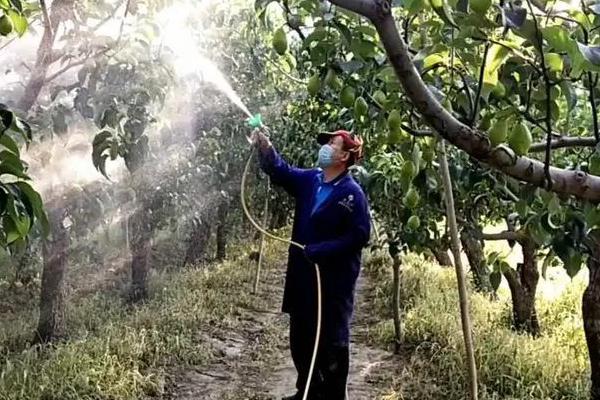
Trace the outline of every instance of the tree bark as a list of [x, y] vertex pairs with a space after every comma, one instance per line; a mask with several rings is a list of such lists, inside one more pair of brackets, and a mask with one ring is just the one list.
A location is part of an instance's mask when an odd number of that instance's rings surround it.
[[434, 257], [439, 265], [445, 267], [452, 267], [453, 265], [452, 260], [448, 252], [448, 247], [444, 246], [440, 246], [432, 245], [430, 249]]
[[14, 280], [11, 284], [12, 288], [18, 282], [24, 285], [26, 285], [30, 283], [33, 277], [29, 274], [25, 275], [24, 271], [34, 263], [34, 251], [31, 244], [31, 239], [28, 239], [24, 249], [18, 255], [18, 260], [15, 266], [15, 273]]
[[216, 259], [220, 261], [226, 259], [227, 235], [228, 235], [227, 216], [229, 209], [229, 199], [226, 197], [224, 197], [219, 204], [217, 212], [217, 217], [218, 219], [216, 233]]
[[185, 267], [188, 263], [193, 265], [197, 263], [204, 257], [211, 233], [211, 226], [205, 219], [200, 217], [201, 218], [194, 218], [192, 230], [188, 239], [186, 254], [182, 267]]
[[474, 283], [477, 290], [483, 293], [494, 293], [489, 276], [490, 273], [484, 256], [484, 250], [482, 241], [476, 238], [471, 228], [465, 227], [462, 231], [460, 236], [464, 251], [467, 257], [473, 276]]
[[[535, 159], [518, 156], [510, 149], [505, 146], [492, 147], [487, 135], [483, 132], [469, 127], [461, 122], [445, 109], [426, 86], [412, 61], [408, 47], [400, 35], [392, 11], [391, 0], [330, 0], [334, 4], [367, 17], [375, 26], [390, 61], [408, 98], [429, 125], [435, 129], [439, 135], [474, 158], [514, 178], [542, 187], [547, 187], [545, 164]], [[583, 199], [600, 201], [600, 177], [589, 175], [579, 170], [567, 170], [550, 166], [549, 174], [552, 185], [551, 190], [555, 192], [573, 195]]]
[[395, 340], [395, 352], [399, 353], [400, 349], [403, 339], [403, 335], [401, 325], [400, 293], [400, 280], [401, 272], [400, 270], [402, 261], [399, 253], [393, 255], [393, 261], [392, 265], [393, 269], [393, 286], [392, 303], [394, 324]]
[[535, 306], [536, 291], [539, 278], [536, 256], [537, 247], [534, 241], [525, 235], [518, 241], [522, 247], [523, 255], [523, 263], [519, 263], [516, 271], [510, 268], [504, 271], [503, 274], [507, 280], [511, 293], [513, 308], [513, 320], [514, 328], [518, 331], [529, 333], [534, 336], [538, 336], [540, 332], [540, 327]]
[[63, 335], [65, 330], [64, 305], [64, 276], [67, 269], [68, 262], [69, 234], [63, 223], [65, 207], [48, 204], [48, 214], [51, 232], [43, 245], [43, 267], [39, 308], [40, 314], [37, 328], [34, 339], [34, 343], [46, 343]]
[[44, 31], [37, 52], [36, 61], [31, 71], [31, 74], [25, 86], [24, 92], [22, 96], [19, 100], [17, 106], [22, 112], [27, 113], [35, 103], [42, 89], [46, 83], [46, 77], [50, 66], [56, 59], [53, 48], [56, 36], [55, 34], [60, 23], [72, 9], [73, 5], [73, 0], [55, 0], [52, 5], [51, 19], [47, 20], [47, 14], [44, 12]]
[[285, 207], [284, 203], [280, 202], [279, 199], [280, 195], [277, 195], [273, 205], [271, 213], [271, 217], [269, 225], [269, 230], [275, 230], [281, 228], [287, 224], [287, 218], [289, 210]]
[[149, 259], [151, 251], [152, 239], [151, 227], [147, 220], [148, 219], [146, 215], [149, 210], [144, 207], [140, 207], [128, 220], [129, 225], [128, 230], [131, 236], [130, 246], [132, 259], [131, 260], [131, 266], [132, 280], [129, 297], [130, 301], [134, 303], [142, 301], [147, 298], [147, 278], [149, 267]]
[[600, 400], [600, 230], [594, 230], [588, 234], [588, 246], [590, 250], [590, 254], [587, 261], [587, 265], [589, 269], [589, 280], [588, 285], [583, 294], [582, 303], [582, 312], [584, 323], [584, 329], [588, 348], [591, 371], [591, 400]]

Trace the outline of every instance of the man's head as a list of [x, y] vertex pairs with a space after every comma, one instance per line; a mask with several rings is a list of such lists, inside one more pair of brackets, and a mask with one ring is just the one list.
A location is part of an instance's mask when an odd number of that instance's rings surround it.
[[362, 140], [356, 136], [347, 131], [341, 130], [331, 132], [324, 132], [319, 134], [317, 140], [322, 146], [319, 152], [319, 163], [322, 168], [325, 168], [338, 166], [348, 168], [357, 162], [362, 156]]

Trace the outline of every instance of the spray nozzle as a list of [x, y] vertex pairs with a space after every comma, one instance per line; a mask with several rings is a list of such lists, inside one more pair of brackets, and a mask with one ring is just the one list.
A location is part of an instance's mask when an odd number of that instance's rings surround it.
[[246, 119], [246, 124], [252, 128], [259, 128], [263, 126], [262, 122], [261, 115], [262, 114], [258, 113], [253, 116], [249, 118]]

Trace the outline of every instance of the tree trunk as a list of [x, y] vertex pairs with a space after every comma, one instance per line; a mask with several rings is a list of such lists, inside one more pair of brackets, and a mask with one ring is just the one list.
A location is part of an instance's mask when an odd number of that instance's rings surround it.
[[448, 252], [448, 246], [440, 246], [440, 243], [436, 243], [430, 247], [430, 249], [435, 259], [440, 266], [447, 267], [452, 267], [453, 265], [452, 260]]
[[28, 239], [23, 250], [18, 253], [18, 260], [15, 266], [15, 272], [14, 281], [11, 283], [11, 287], [14, 287], [17, 282], [19, 282], [24, 285], [30, 284], [33, 277], [31, 274], [25, 274], [26, 269], [31, 266], [34, 262], [34, 251], [31, 244], [31, 239]]
[[141, 207], [128, 219], [129, 225], [128, 230], [131, 237], [130, 246], [132, 259], [131, 260], [132, 283], [130, 290], [130, 301], [134, 303], [144, 300], [147, 296], [147, 290], [146, 285], [149, 266], [149, 259], [151, 251], [152, 237], [150, 225], [147, 220], [147, 211], [145, 207]]
[[73, 0], [55, 0], [52, 5], [52, 11], [50, 21], [44, 21], [44, 30], [37, 52], [36, 61], [31, 71], [31, 74], [25, 86], [24, 93], [18, 102], [17, 107], [26, 114], [32, 108], [46, 83], [46, 77], [50, 66], [57, 58], [53, 49], [57, 29], [61, 21], [68, 17], [69, 13], [72, 13], [73, 5]]
[[473, 276], [474, 283], [477, 290], [483, 293], [493, 293], [494, 291], [489, 278], [490, 271], [488, 269], [484, 255], [483, 242], [475, 237], [472, 229], [466, 226], [462, 231], [460, 236], [464, 251], [467, 257]]
[[211, 232], [211, 225], [202, 218], [193, 218], [193, 224], [192, 231], [187, 241], [187, 248], [185, 258], [182, 267], [184, 267], [188, 264], [194, 265], [200, 261], [204, 257], [210, 236]]
[[49, 206], [48, 211], [51, 232], [43, 245], [43, 267], [39, 310], [40, 312], [38, 324], [34, 339], [34, 343], [45, 343], [64, 335], [64, 291], [63, 282], [68, 263], [69, 234], [63, 223], [65, 212], [63, 207]]
[[591, 371], [591, 400], [600, 400], [600, 230], [594, 230], [588, 234], [590, 253], [587, 262], [589, 270], [589, 280], [588, 285], [583, 294], [582, 303], [582, 312], [584, 323], [584, 329], [588, 348]]
[[122, 220], [123, 238], [123, 242], [125, 254], [128, 254], [130, 249], [130, 244], [129, 223], [129, 216], [125, 215]]
[[513, 318], [514, 328], [518, 331], [530, 333], [534, 336], [538, 336], [540, 332], [540, 328], [535, 307], [535, 299], [537, 286], [539, 279], [539, 273], [537, 269], [536, 251], [538, 246], [529, 237], [519, 241], [522, 247], [523, 253], [523, 263], [519, 263], [516, 271], [510, 268], [502, 272], [507, 280], [511, 293], [513, 308]]
[[279, 229], [287, 224], [287, 218], [289, 210], [287, 208], [284, 201], [279, 193], [275, 190], [276, 197], [273, 203], [269, 225], [269, 229], [272, 230]]
[[400, 270], [402, 261], [399, 253], [393, 255], [393, 261], [392, 265], [393, 269], [393, 288], [392, 303], [394, 323], [395, 341], [395, 352], [399, 353], [401, 344], [403, 340], [403, 335], [401, 325], [400, 293], [400, 280], [401, 272]]
[[218, 207], [217, 214], [218, 220], [216, 232], [216, 243], [217, 247], [216, 252], [216, 259], [220, 261], [225, 259], [226, 257], [227, 238], [228, 232], [227, 219], [227, 215], [229, 208], [229, 198], [223, 198]]

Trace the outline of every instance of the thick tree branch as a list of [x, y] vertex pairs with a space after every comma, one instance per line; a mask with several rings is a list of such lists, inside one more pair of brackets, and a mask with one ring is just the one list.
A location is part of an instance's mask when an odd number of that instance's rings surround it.
[[431, 131], [427, 130], [416, 130], [405, 124], [402, 124], [401, 127], [407, 132], [411, 135], [417, 137], [432, 137], [436, 135]]
[[62, 68], [57, 71], [50, 76], [46, 77], [45, 82], [46, 83], [50, 82], [69, 70], [75, 67], [82, 65], [88, 61], [89, 59], [93, 59], [100, 56], [104, 54], [110, 50], [108, 47], [104, 49], [89, 57], [84, 58], [73, 62], [70, 62]]
[[[551, 148], [554, 149], [576, 147], [592, 147], [596, 146], [597, 142], [596, 138], [592, 137], [561, 137], [551, 140]], [[546, 142], [540, 142], [538, 143], [534, 143], [530, 148], [529, 152], [540, 152], [546, 150]]]
[[[443, 108], [424, 83], [414, 65], [406, 44], [401, 38], [396, 26], [396, 22], [391, 14], [391, 5], [389, 0], [332, 0], [333, 3], [341, 7], [358, 13], [370, 19], [378, 32], [389, 59], [402, 85], [407, 96], [428, 124], [453, 145], [466, 152], [476, 159], [517, 179], [528, 182], [540, 187], [544, 187], [545, 181], [544, 164], [537, 160], [516, 156], [513, 151], [504, 146], [492, 148], [486, 133], [470, 128], [458, 120]], [[580, 198], [600, 202], [600, 178], [582, 172], [550, 167], [548, 172], [553, 184], [552, 191], [559, 193], [574, 195]]]
[[543, 41], [537, 18], [534, 13], [532, 4], [532, 0], [527, 0], [527, 3], [534, 22], [536, 43], [535, 44], [538, 48], [539, 54], [541, 54], [541, 68], [545, 85], [546, 97], [545, 105], [546, 105], [545, 123], [546, 139], [546, 144], [544, 168], [546, 180], [546, 188], [551, 191], [553, 183], [549, 170], [551, 159], [551, 149], [552, 131], [551, 122], [552, 118], [551, 113], [551, 97], [550, 95], [551, 85], [545, 60], [542, 41]]
[[295, 26], [293, 26], [290, 22], [289, 15], [290, 17], [291, 11], [287, 0], [285, 0], [283, 3], [286, 21], [287, 25], [298, 34], [299, 38], [303, 41], [306, 37], [299, 27]]
[[506, 279], [509, 286], [511, 290], [516, 290], [521, 286], [519, 280], [517, 273], [514, 269], [510, 268], [508, 268], [502, 271], [503, 275]]
[[44, 29], [48, 32], [51, 37], [55, 34], [54, 33], [51, 26], [50, 19], [45, 1], [46, 0], [40, 0], [40, 5], [42, 12], [43, 21]]
[[478, 233], [479, 238], [483, 240], [492, 241], [509, 240], [513, 240], [518, 242], [523, 240], [523, 236], [520, 232], [506, 231], [495, 233], [484, 233], [482, 232]]

